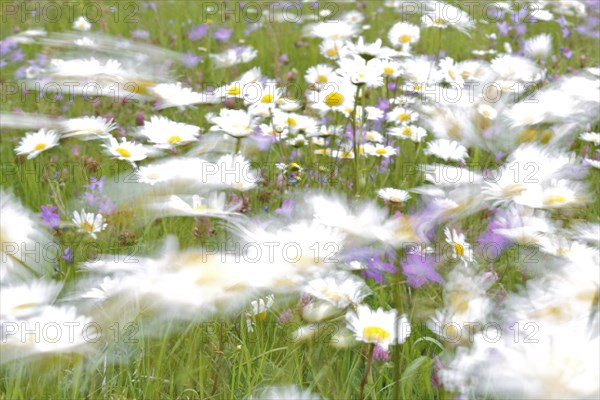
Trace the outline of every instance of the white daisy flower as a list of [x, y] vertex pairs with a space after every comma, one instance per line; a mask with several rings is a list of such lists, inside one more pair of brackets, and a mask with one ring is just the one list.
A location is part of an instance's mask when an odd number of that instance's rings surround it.
[[451, 231], [447, 226], [444, 231], [446, 238], [446, 242], [452, 246], [453, 256], [462, 260], [465, 264], [473, 261], [473, 251], [470, 244], [466, 242], [464, 234], [460, 233], [453, 229]]
[[[41, 313], [21, 321], [21, 328], [28, 333], [27, 337], [19, 335], [2, 335], [2, 362], [42, 356], [54, 356], [58, 354], [90, 354], [94, 349], [93, 343], [97, 342], [100, 338], [100, 332], [94, 328], [87, 329], [94, 324], [91, 318], [78, 314], [75, 307], [62, 307], [50, 306], [43, 309]], [[43, 329], [40, 334], [39, 327], [55, 327], [55, 329]], [[61, 327], [70, 331], [61, 331]], [[35, 358], [36, 362], [40, 362], [39, 358]]]
[[346, 78], [354, 85], [364, 85], [368, 87], [379, 87], [383, 85], [383, 79], [382, 75], [383, 71], [380, 60], [374, 59], [367, 61], [359, 55], [355, 55], [351, 57], [346, 57], [339, 61], [340, 68], [336, 72]]
[[369, 120], [378, 120], [383, 118], [384, 112], [379, 108], [371, 106], [366, 106], [365, 108], [364, 106], [364, 111], [366, 114], [366, 119]]
[[384, 139], [383, 135], [376, 131], [368, 131], [366, 132], [365, 133], [364, 138], [366, 141], [378, 143], [383, 143]]
[[38, 252], [27, 251], [27, 249], [34, 249], [39, 246], [44, 249], [52, 244], [46, 230], [41, 226], [39, 217], [35, 216], [19, 202], [17, 198], [10, 192], [5, 192], [0, 186], [0, 216], [1, 220], [0, 229], [0, 279], [3, 284], [23, 281], [30, 282], [34, 277], [32, 272], [43, 274], [49, 257], [40, 257]]
[[460, 9], [449, 4], [435, 1], [431, 3], [433, 10], [427, 10], [426, 14], [422, 16], [421, 21], [424, 27], [433, 27], [443, 29], [449, 27], [453, 27], [464, 33], [468, 34], [467, 30], [473, 27], [475, 24], [473, 20], [469, 15], [469, 14]]
[[402, 123], [409, 123], [417, 121], [419, 117], [418, 113], [407, 108], [401, 107], [396, 107], [390, 111], [387, 115], [387, 121], [392, 122], [397, 124]]
[[220, 98], [206, 93], [201, 93], [195, 92], [191, 89], [183, 86], [179, 81], [175, 83], [163, 83], [153, 86], [149, 89], [152, 95], [157, 98], [157, 109], [163, 109], [171, 107], [175, 107], [182, 108], [189, 105], [207, 103], [214, 104], [220, 102]]
[[325, 40], [319, 45], [320, 52], [324, 57], [331, 60], [335, 60], [339, 59], [340, 55], [341, 48], [343, 47], [343, 42], [339, 40]]
[[114, 137], [110, 137], [108, 143], [102, 144], [108, 151], [108, 153], [120, 160], [125, 160], [133, 163], [144, 159], [148, 157], [148, 153], [143, 145], [128, 141], [126, 138], [121, 138], [121, 144]]
[[260, 298], [256, 300], [251, 301], [250, 306], [250, 310], [246, 312], [246, 317], [247, 329], [250, 333], [254, 331], [254, 319], [257, 318], [263, 321], [266, 319], [268, 309], [271, 309], [274, 303], [274, 294], [269, 294], [264, 298]]
[[82, 16], [81, 16], [76, 20], [75, 20], [72, 27], [76, 30], [83, 31], [89, 31], [91, 28], [91, 24]]
[[318, 64], [320, 65], [313, 66], [308, 69], [305, 75], [305, 79], [307, 83], [311, 84], [320, 85], [326, 84], [334, 79], [335, 75], [333, 68], [326, 64]]
[[415, 43], [419, 40], [420, 36], [420, 28], [413, 24], [405, 22], [399, 22], [392, 26], [392, 27], [388, 33], [388, 38], [393, 47], [402, 47], [404, 51], [405, 49], [410, 49], [410, 45]]
[[78, 136], [85, 140], [92, 139], [105, 139], [109, 137], [111, 131], [117, 128], [117, 124], [112, 119], [108, 120], [103, 117], [97, 117], [86, 116], [82, 117], [67, 120], [61, 123], [62, 125], [62, 138], [66, 138], [74, 136]]
[[409, 193], [405, 190], [390, 188], [384, 188], [377, 191], [378, 196], [387, 201], [394, 203], [401, 203], [407, 201], [410, 197]]
[[462, 88], [464, 85], [464, 79], [461, 74], [460, 68], [451, 57], [447, 57], [439, 61], [439, 69], [445, 81], [449, 83], [454, 83]]
[[63, 286], [57, 282], [48, 282], [40, 280], [34, 281], [17, 285], [3, 285], [0, 294], [0, 316], [4, 320], [8, 318], [23, 318], [40, 312], [43, 308], [52, 304]]
[[218, 116], [213, 117], [208, 121], [215, 125], [209, 130], [223, 132], [235, 138], [242, 138], [252, 134], [257, 125], [257, 121], [255, 117], [243, 110], [232, 110], [224, 108], [221, 108]]
[[399, 62], [392, 60], [388, 59], [380, 60], [379, 66], [381, 69], [381, 73], [383, 77], [390, 78], [397, 78], [401, 75], [403, 71]]
[[245, 47], [234, 49], [236, 48], [228, 49], [221, 53], [215, 54], [210, 54], [210, 57], [214, 65], [218, 68], [225, 68], [240, 64], [249, 62], [253, 60], [258, 54], [257, 50], [256, 50], [250, 46], [243, 46]]
[[424, 128], [414, 125], [404, 125], [406, 126], [393, 127], [389, 129], [388, 133], [389, 135], [403, 139], [409, 139], [415, 142], [420, 142], [427, 136], [427, 132]]
[[353, 151], [349, 149], [343, 150], [334, 150], [324, 149], [322, 150], [317, 150], [316, 149], [315, 154], [326, 154], [333, 158], [344, 159], [354, 159], [355, 156]]
[[363, 146], [363, 150], [365, 154], [373, 156], [388, 158], [392, 156], [397, 154], [397, 150], [393, 147], [389, 146], [384, 146], [378, 143], [374, 145], [369, 143], [367, 143]]
[[100, 214], [94, 215], [94, 213], [86, 213], [83, 208], [80, 213], [76, 211], [73, 212], [73, 217], [72, 222], [78, 227], [80, 231], [90, 234], [91, 237], [95, 239], [97, 238], [96, 233], [104, 230], [107, 226], [107, 224], [103, 222], [103, 216]]
[[374, 43], [365, 43], [364, 39], [362, 36], [358, 38], [356, 45], [350, 41], [346, 41], [342, 52], [344, 57], [357, 55], [367, 61], [375, 58], [380, 59], [389, 58], [395, 56], [396, 52], [390, 48], [386, 47], [382, 47], [382, 41], [379, 37]]
[[584, 158], [584, 163], [594, 168], [599, 169], [600, 169], [600, 160], [596, 160], [592, 159]]
[[477, 108], [477, 112], [483, 117], [487, 119], [492, 120], [496, 119], [498, 113], [497, 113], [496, 109], [486, 104], [480, 104]]
[[170, 172], [169, 169], [162, 166], [153, 164], [149, 164], [138, 168], [135, 173], [137, 178], [137, 182], [148, 184], [152, 186], [158, 183], [166, 182], [175, 177], [175, 175]]
[[541, 60], [546, 59], [549, 55], [552, 49], [552, 37], [548, 34], [541, 34], [525, 40], [524, 47], [524, 53], [526, 57], [536, 60]]
[[291, 385], [287, 386], [271, 386], [267, 388], [261, 390], [259, 394], [251, 399], [258, 400], [271, 400], [275, 399], [282, 400], [321, 400], [322, 397], [309, 391], [310, 390], [304, 390], [295, 385]]
[[250, 162], [246, 160], [244, 156], [239, 154], [235, 155], [231, 154], [227, 154], [219, 158], [216, 163], [218, 170], [218, 175], [221, 184], [223, 184], [237, 190], [244, 191], [254, 188], [260, 180], [257, 172], [253, 167]]
[[315, 279], [309, 282], [302, 291], [318, 299], [326, 302], [342, 310], [350, 305], [356, 305], [361, 303], [365, 297], [371, 293], [371, 291], [364, 281], [353, 275], [346, 273], [338, 273], [338, 275]]
[[467, 149], [463, 146], [457, 142], [446, 139], [437, 139], [427, 144], [427, 148], [424, 150], [424, 154], [430, 155], [434, 155], [438, 157], [447, 161], [449, 160], [458, 161], [464, 161], [464, 159], [468, 157]]
[[347, 326], [354, 334], [356, 339], [363, 342], [376, 344], [387, 350], [390, 345], [402, 344], [410, 334], [411, 327], [405, 315], [401, 315], [398, 319], [396, 310], [384, 311], [381, 307], [375, 311], [371, 310], [367, 305], [358, 305], [356, 312], [349, 312], [346, 316]]
[[198, 140], [198, 136], [201, 129], [197, 126], [173, 121], [161, 116], [152, 116], [149, 122], [145, 121], [144, 126], [140, 129], [139, 134], [145, 137], [158, 148], [172, 148], [173, 146], [186, 144], [190, 142]]
[[332, 40], [340, 40], [349, 39], [356, 36], [359, 32], [359, 27], [355, 24], [339, 20], [337, 21], [322, 22], [315, 24], [305, 26], [304, 32], [307, 36], [319, 38], [325, 40], [325, 39]]
[[600, 133], [596, 132], [585, 132], [580, 134], [579, 138], [584, 141], [596, 144], [596, 145], [600, 145]]
[[151, 203], [148, 208], [158, 211], [167, 216], [195, 216], [218, 217], [225, 217], [231, 214], [235, 207], [231, 208], [226, 207], [225, 200], [225, 193], [211, 193], [207, 199], [198, 195], [192, 195], [190, 205], [189, 198], [183, 198], [176, 195], [172, 195], [165, 201], [162, 200]]
[[34, 158], [42, 152], [56, 146], [59, 141], [59, 136], [55, 131], [51, 130], [47, 131], [43, 128], [36, 132], [32, 132], [26, 133], [25, 137], [21, 139], [20, 143], [15, 149], [16, 155], [22, 155], [27, 154], [27, 159], [31, 159]]

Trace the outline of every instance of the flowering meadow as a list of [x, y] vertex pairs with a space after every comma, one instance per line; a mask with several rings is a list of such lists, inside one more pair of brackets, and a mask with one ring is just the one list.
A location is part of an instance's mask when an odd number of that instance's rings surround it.
[[0, 399], [598, 399], [600, 395], [600, 201], [600, 4], [597, 0], [477, 1], [452, 2], [396, 0], [354, 1], [4, 1], [0, 2], [1, 253], [0, 274]]

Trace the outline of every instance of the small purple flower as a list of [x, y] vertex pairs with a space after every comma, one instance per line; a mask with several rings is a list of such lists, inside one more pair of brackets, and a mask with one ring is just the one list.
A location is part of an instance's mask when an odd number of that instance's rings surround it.
[[16, 46], [16, 42], [11, 39], [3, 39], [5, 40], [0, 40], [0, 56], [4, 56], [13, 50]]
[[17, 63], [22, 62], [24, 58], [24, 54], [21, 49], [17, 49], [10, 55], [12, 62]]
[[103, 186], [106, 179], [107, 178], [103, 175], [100, 179], [93, 177], [90, 178], [90, 184], [88, 185], [84, 185], [83, 187], [87, 188], [93, 191], [101, 191], [103, 190]]
[[144, 125], [145, 121], [145, 118], [143, 112], [139, 111], [136, 115], [136, 124], [137, 126], [141, 126]]
[[560, 51], [563, 57], [568, 58], [566, 59], [571, 59], [573, 55], [573, 53], [571, 49], [567, 47], [562, 47], [561, 46]]
[[146, 2], [142, 4], [145, 9], [151, 9], [155, 11], [157, 10], [157, 4], [154, 2]]
[[71, 246], [69, 246], [64, 250], [63, 255], [62, 259], [63, 258], [69, 265], [73, 260], [74, 256]]
[[191, 40], [199, 40], [205, 37], [206, 33], [208, 32], [209, 26], [208, 24], [201, 24], [203, 25], [198, 25], [191, 28], [188, 34], [188, 38]]
[[293, 313], [291, 309], [287, 309], [280, 314], [278, 319], [278, 323], [281, 325], [288, 323], [293, 319]]
[[517, 24], [515, 27], [516, 34], [519, 36], [525, 35], [527, 33], [528, 29], [526, 24]]
[[443, 283], [442, 277], [438, 274], [433, 265], [433, 261], [430, 257], [423, 254], [415, 253], [407, 254], [405, 259], [401, 263], [402, 269], [404, 274], [407, 278], [407, 284], [412, 287], [416, 288], [420, 287], [424, 284], [430, 282]]
[[285, 53], [280, 56], [279, 61], [282, 64], [287, 65], [289, 62], [289, 57]]
[[[510, 246], [512, 242], [504, 236], [494, 233], [496, 229], [508, 228], [508, 219], [504, 212], [499, 209], [490, 221], [486, 230], [480, 236], [477, 241], [480, 246], [485, 249], [485, 253], [493, 257], [496, 250], [499, 253]], [[495, 249], [490, 249], [492, 247]]]
[[55, 229], [55, 230], [59, 228], [60, 218], [60, 214], [56, 211], [58, 207], [54, 206], [49, 207], [45, 206], [41, 206], [42, 211], [43, 212], [39, 214], [45, 224], [51, 229]]
[[393, 262], [389, 262], [385, 261], [380, 257], [376, 257], [368, 260], [366, 262], [367, 269], [363, 273], [363, 277], [374, 279], [377, 283], [382, 284], [384, 281], [384, 272], [395, 273], [396, 269]]
[[383, 111], [385, 113], [389, 111], [390, 109], [390, 105], [388, 99], [383, 98], [379, 98], [377, 102], [376, 107]]
[[131, 36], [136, 39], [145, 40], [149, 39], [150, 37], [150, 33], [144, 30], [139, 29], [131, 32]]
[[99, 206], [98, 207], [98, 211], [100, 214], [109, 215], [113, 214], [116, 209], [116, 204], [109, 199], [108, 197], [104, 196], [100, 202]]
[[496, 25], [498, 29], [498, 33], [503, 36], [508, 36], [509, 31], [513, 28], [508, 25], [507, 21], [503, 21], [502, 23], [498, 23], [497, 21]]
[[375, 345], [373, 352], [373, 360], [382, 362], [386, 362], [390, 360], [390, 353], [382, 347], [378, 345]]
[[213, 34], [214, 39], [220, 42], [228, 42], [232, 36], [233, 30], [234, 29], [230, 29], [222, 27], [222, 28], [217, 29]]
[[294, 203], [295, 203], [293, 199], [284, 200], [281, 207], [275, 210], [275, 214], [281, 215], [287, 218], [290, 218], [293, 211]]
[[184, 56], [182, 60], [182, 64], [187, 68], [193, 68], [195, 67], [202, 61], [204, 57], [195, 55], [190, 51], [188, 51]]

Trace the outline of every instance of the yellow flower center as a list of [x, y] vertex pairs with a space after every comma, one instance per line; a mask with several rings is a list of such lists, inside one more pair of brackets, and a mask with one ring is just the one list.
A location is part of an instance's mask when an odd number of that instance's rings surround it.
[[340, 157], [344, 158], [348, 158], [352, 157], [353, 153], [351, 152], [345, 151], [343, 151], [339, 153], [340, 155]]
[[413, 89], [414, 91], [418, 91], [422, 90], [422, 85], [414, 85]]
[[520, 132], [518, 136], [518, 143], [530, 142], [534, 142], [537, 138], [537, 130], [531, 128], [527, 128]]
[[261, 98], [261, 102], [264, 103], [269, 103], [273, 102], [274, 98], [275, 97], [271, 94], [266, 94]]
[[394, 72], [394, 70], [390, 67], [385, 67], [384, 69], [384, 73], [388, 75], [392, 75]]
[[439, 18], [437, 18], [434, 20], [434, 24], [439, 25], [445, 25], [446, 23], [443, 19]]
[[290, 126], [296, 126], [297, 124], [296, 120], [291, 117], [288, 117], [286, 121], [286, 123]]
[[458, 243], [454, 243], [454, 247], [456, 252], [459, 257], [463, 257], [465, 251], [464, 246]]
[[524, 191], [526, 190], [526, 186], [525, 186], [521, 184], [513, 184], [505, 187], [502, 191], [503, 196], [508, 197], [514, 197], [519, 195]]
[[403, 113], [398, 115], [397, 119], [401, 121], [406, 121], [410, 120], [410, 115], [405, 113]]
[[116, 149], [115, 148], [115, 152], [121, 155], [122, 157], [127, 158], [131, 157], [131, 154], [127, 149], [120, 147]]
[[387, 152], [385, 148], [379, 148], [375, 150], [375, 153], [379, 155], [383, 155], [387, 154]]
[[325, 52], [327, 56], [333, 58], [333, 57], [337, 57], [338, 53], [336, 48], [331, 48], [327, 49], [326, 52]]
[[363, 328], [363, 337], [368, 341], [381, 342], [390, 337], [390, 333], [380, 327], [372, 326]]
[[181, 140], [180, 136], [175, 135], [170, 137], [167, 142], [170, 144], [178, 143], [182, 141]]
[[453, 308], [459, 313], [467, 311], [469, 307], [469, 300], [468, 293], [460, 291], [450, 294], [448, 304]]
[[450, 76], [452, 80], [456, 80], [456, 75], [454, 71], [453, 70], [449, 70], [448, 73], [449, 77]]
[[46, 148], [47, 147], [46, 144], [42, 143], [38, 143], [34, 148], [34, 151], [40, 151]]
[[413, 133], [411, 128], [406, 127], [406, 128], [403, 129], [402, 132], [403, 135], [408, 136], [412, 135], [412, 133]]
[[411, 36], [406, 34], [399, 36], [399, 41], [402, 43], [409, 43], [411, 40]]
[[324, 75], [318, 75], [317, 78], [317, 82], [323, 84], [328, 82], [328, 80], [326, 76]]
[[548, 196], [544, 201], [544, 204], [549, 205], [556, 205], [563, 204], [567, 202], [567, 198], [565, 196], [559, 195], [550, 195], [552, 196]]
[[326, 105], [330, 107], [334, 107], [342, 105], [344, 101], [345, 100], [343, 95], [337, 91], [326, 96], [324, 101]]
[[87, 221], [83, 221], [85, 222], [81, 222], [80, 227], [84, 230], [88, 232], [93, 232], [94, 229], [93, 224]]
[[554, 132], [553, 131], [548, 129], [549, 130], [545, 130], [541, 133], [540, 142], [543, 144], [547, 144], [553, 137], [554, 136]]
[[232, 86], [234, 87], [230, 87], [227, 91], [227, 95], [232, 96], [237, 96], [241, 94], [241, 90], [239, 86]]

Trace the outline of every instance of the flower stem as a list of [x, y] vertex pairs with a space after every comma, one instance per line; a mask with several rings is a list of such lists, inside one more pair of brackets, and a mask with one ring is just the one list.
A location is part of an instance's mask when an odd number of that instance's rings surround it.
[[366, 362], [364, 374], [361, 381], [360, 386], [360, 392], [359, 399], [364, 399], [364, 387], [371, 368], [372, 363], [375, 344], [370, 344], [367, 361]]
[[360, 139], [357, 135], [356, 123], [357, 119], [357, 110], [360, 91], [360, 86], [357, 86], [354, 102], [354, 106], [352, 114], [352, 125], [353, 141], [354, 163], [354, 189], [357, 196], [359, 193], [360, 178], [359, 175], [359, 139]]

